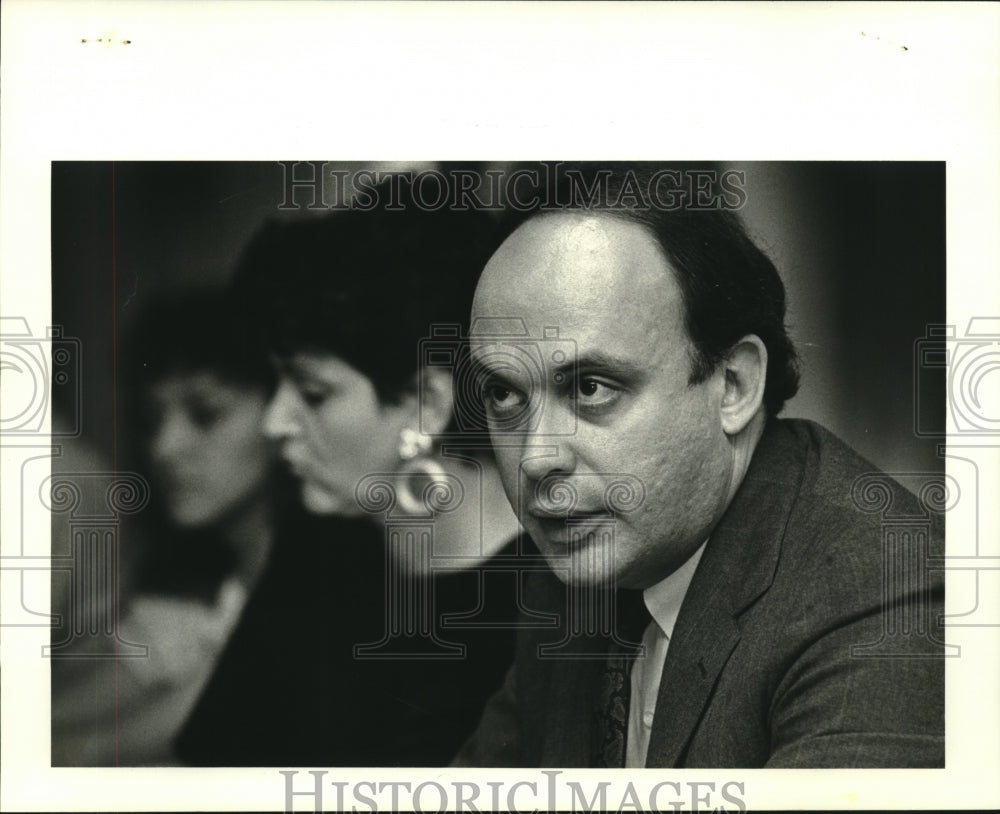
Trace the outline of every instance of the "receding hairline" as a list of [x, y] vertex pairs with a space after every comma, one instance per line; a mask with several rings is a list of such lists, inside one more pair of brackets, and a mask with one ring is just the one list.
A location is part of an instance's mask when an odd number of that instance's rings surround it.
[[[594, 210], [557, 209], [538, 212], [530, 215], [509, 234], [491, 256], [483, 268], [475, 289], [472, 306], [473, 314], [480, 303], [484, 280], [496, 266], [498, 259], [508, 255], [513, 251], [510, 247], [515, 237], [538, 227], [541, 223], [557, 219], [565, 220], [569, 219], [581, 222], [592, 221], [604, 223], [610, 221], [635, 227], [646, 235], [651, 246], [670, 274], [674, 283], [679, 285], [679, 277], [671, 259], [652, 225], [641, 219], [627, 216], [613, 210]], [[518, 263], [518, 271], [522, 268]]]

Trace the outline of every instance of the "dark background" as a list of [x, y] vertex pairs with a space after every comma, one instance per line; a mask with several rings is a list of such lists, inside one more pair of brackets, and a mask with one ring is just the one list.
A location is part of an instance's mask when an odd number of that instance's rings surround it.
[[[790, 331], [802, 361], [802, 388], [784, 414], [812, 418], [828, 427], [889, 472], [942, 472], [943, 460], [936, 455], [937, 440], [914, 435], [914, 342], [924, 336], [927, 324], [945, 322], [945, 165], [941, 162], [772, 162], [722, 163], [746, 173], [747, 203], [741, 213], [750, 231], [776, 263], [788, 287]], [[54, 162], [52, 166], [52, 323], [82, 343], [82, 434], [108, 460], [121, 458], [116, 442], [129, 418], [118, 410], [122, 381], [116, 378], [117, 361], [140, 307], [178, 289], [226, 281], [239, 252], [259, 224], [268, 216], [309, 217], [311, 212], [280, 213], [285, 170], [276, 162]], [[944, 414], [944, 391], [921, 410], [933, 421]], [[343, 168], [387, 168], [385, 162], [359, 162]], [[75, 409], [57, 402], [56, 410]]]

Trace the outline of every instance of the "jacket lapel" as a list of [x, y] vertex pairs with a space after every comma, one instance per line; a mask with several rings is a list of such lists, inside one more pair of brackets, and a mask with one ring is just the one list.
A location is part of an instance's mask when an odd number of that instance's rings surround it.
[[701, 718], [720, 673], [740, 639], [738, 616], [770, 587], [776, 568], [784, 530], [799, 489], [805, 463], [805, 450], [792, 431], [775, 419], [765, 429], [740, 489], [711, 536], [682, 605], [669, 646], [659, 689], [646, 766], [671, 767], [679, 764]]

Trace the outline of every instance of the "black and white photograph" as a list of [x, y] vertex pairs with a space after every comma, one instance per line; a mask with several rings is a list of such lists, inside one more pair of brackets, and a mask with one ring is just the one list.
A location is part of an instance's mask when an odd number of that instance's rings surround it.
[[[921, 363], [944, 351], [944, 165], [941, 163], [569, 164], [564, 162], [372, 167], [332, 163], [57, 163], [53, 167], [53, 320], [79, 341], [86, 385], [54, 391], [53, 415], [81, 431], [65, 460], [94, 458], [96, 471], [123, 474], [103, 479], [53, 478], [54, 552], [73, 566], [54, 573], [53, 600], [68, 629], [53, 629], [53, 765], [940, 767], [944, 762], [943, 582], [928, 566], [941, 553], [947, 488], [935, 438], [919, 436], [944, 422], [943, 369]], [[605, 693], [597, 654], [626, 640], [637, 646], [620, 669], [636, 677], [630, 694], [612, 698], [628, 712], [621, 757], [595, 757], [607, 721], [584, 713]], [[128, 489], [116, 541], [82, 542], [87, 489]], [[501, 701], [549, 711], [524, 728], [492, 719]], [[687, 728], [667, 758], [645, 753], [682, 724], [656, 709], [683, 710]], [[752, 222], [758, 242], [783, 257], [793, 308], [785, 314], [785, 283], [740, 220]], [[648, 638], [642, 626], [627, 637], [626, 603], [646, 606]], [[669, 665], [685, 695], [659, 696], [657, 676]], [[704, 554], [719, 559], [692, 587], [671, 585], [675, 573], [692, 580]], [[665, 661], [674, 637], [692, 647], [691, 663]], [[88, 583], [81, 574], [113, 569], [114, 584]], [[570, 697], [571, 678], [596, 673]], [[71, 485], [80, 505], [55, 501]]]
[[[427, 94], [471, 93], [478, 111], [421, 104], [396, 52], [357, 81], [399, 94], [392, 114], [374, 99], [362, 110], [331, 89], [318, 112], [287, 106], [287, 132], [272, 105], [262, 134], [222, 124], [221, 80], [206, 75], [201, 101], [152, 93], [157, 120], [211, 110], [216, 129], [181, 126], [177, 149], [158, 131], [141, 147], [111, 126], [87, 124], [81, 145], [49, 134], [17, 172], [8, 159], [29, 147], [23, 120], [5, 149], [3, 299], [3, 810], [274, 810], [747, 810], [753, 808], [942, 808], [997, 804], [1000, 789], [985, 768], [996, 754], [997, 515], [998, 352], [996, 151], [988, 121], [961, 147], [953, 123], [927, 147], [885, 148], [897, 125], [796, 146], [776, 115], [767, 133], [719, 135], [722, 112], [703, 124], [658, 99], [651, 75], [586, 73], [628, 98], [591, 106], [645, 129], [632, 145], [614, 142], [615, 122], [533, 118], [498, 96], [494, 71], [459, 77], [422, 65]], [[493, 22], [486, 51], [507, 54], [503, 33], [526, 21], [521, 46], [538, 47], [563, 6], [395, 4], [301, 3], [272, 30], [360, 32], [376, 22], [405, 55], [455, 41], [447, 66], [473, 58], [476, 43], [451, 37]], [[922, 77], [936, 3], [903, 28], [881, 3], [866, 25], [858, 5], [825, 16], [821, 49], [845, 48], [890, 88], [909, 70]], [[261, 52], [268, 4], [189, 3], [172, 22], [205, 23], [192, 37], [200, 66], [211, 33], [245, 9], [250, 23], [219, 48], [276, 77], [267, 99], [302, 100], [308, 49]], [[90, 82], [115, 75], [128, 94], [171, 86], [132, 55], [166, 18], [161, 9], [115, 17], [76, 40]], [[628, 7], [600, 3], [569, 26], [589, 43], [628, 30], [646, 68], [701, 52], [654, 58], [642, 47], [709, 23], [645, 3], [656, 30]], [[547, 91], [582, 101], [561, 42]], [[805, 32], [806, 6], [782, 3], [777, 25]], [[39, 29], [23, 3], [4, 7], [25, 32]], [[107, 115], [130, 133], [141, 125], [116, 102]], [[962, 8], [956, 32], [996, 14]], [[668, 76], [677, 100], [710, 96]], [[953, 113], [999, 89], [993, 85], [951, 102]], [[458, 116], [479, 139], [470, 151], [456, 135]], [[42, 82], [47, 97], [83, 107]], [[29, 109], [17, 94], [3, 115]], [[89, 24], [70, 14], [58, 30]], [[527, 95], [523, 71], [509, 85]]]

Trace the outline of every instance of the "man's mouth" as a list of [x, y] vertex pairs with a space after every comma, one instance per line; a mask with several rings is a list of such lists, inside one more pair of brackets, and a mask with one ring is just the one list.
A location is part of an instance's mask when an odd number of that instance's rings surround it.
[[540, 504], [534, 503], [527, 506], [527, 514], [536, 519], [546, 521], [558, 521], [562, 523], [604, 521], [612, 519], [613, 515], [604, 508], [589, 510], [575, 509], [569, 512], [563, 510], [549, 509]]
[[603, 524], [612, 523], [615, 519], [613, 515], [607, 512], [582, 513], [574, 513], [561, 519], [567, 526], [578, 525]]
[[614, 516], [606, 511], [577, 511], [567, 514], [558, 514], [540, 511], [528, 511], [533, 523], [548, 538], [567, 543], [575, 539], [582, 539], [593, 533], [609, 526], [615, 521]]

